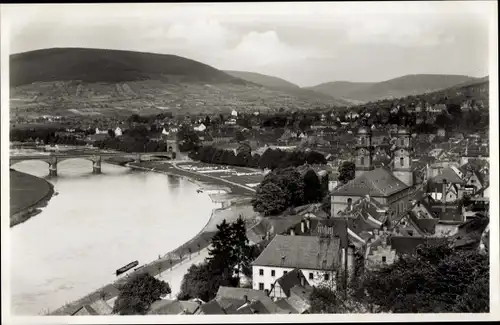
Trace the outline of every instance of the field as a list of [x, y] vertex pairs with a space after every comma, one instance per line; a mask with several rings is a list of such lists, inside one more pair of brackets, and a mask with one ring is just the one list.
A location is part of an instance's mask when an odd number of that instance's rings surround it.
[[263, 180], [264, 176], [260, 170], [250, 168], [220, 165], [210, 164], [198, 162], [190, 162], [188, 163], [180, 163], [176, 165], [182, 169], [214, 177], [220, 178], [224, 180], [236, 183], [247, 187], [254, 188]]

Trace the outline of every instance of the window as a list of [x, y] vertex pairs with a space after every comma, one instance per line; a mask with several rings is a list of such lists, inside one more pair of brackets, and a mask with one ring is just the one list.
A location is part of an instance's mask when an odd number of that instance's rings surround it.
[[283, 275], [286, 275], [288, 271], [283, 271]]
[[386, 256], [382, 256], [382, 262], [385, 263], [386, 263]]
[[329, 275], [330, 274], [326, 273], [324, 275], [324, 280], [327, 281], [329, 280]]
[[264, 290], [264, 283], [259, 283], [259, 290]]
[[408, 230], [408, 234], [409, 236], [413, 236], [413, 231], [412, 230]]
[[274, 277], [275, 275], [275, 270], [271, 270], [271, 276]]
[[314, 277], [313, 273], [311, 271], [309, 274], [309, 278], [311, 281]]
[[364, 165], [364, 157], [362, 157], [364, 156], [360, 157], [360, 164], [363, 165]]
[[404, 158], [402, 157], [400, 157], [400, 166], [403, 167], [404, 165]]
[[259, 275], [262, 276], [264, 275], [264, 270], [263, 269], [259, 269]]

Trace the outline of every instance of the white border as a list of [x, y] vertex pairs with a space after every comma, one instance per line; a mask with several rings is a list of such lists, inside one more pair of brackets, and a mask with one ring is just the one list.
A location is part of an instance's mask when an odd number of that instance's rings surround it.
[[[492, 217], [490, 221], [491, 240], [490, 245], [490, 263], [491, 268], [490, 297], [490, 314], [398, 314], [328, 315], [257, 315], [249, 316], [241, 315], [207, 316], [178, 315], [168, 316], [123, 316], [119, 317], [93, 316], [43, 316], [23, 317], [10, 315], [10, 272], [9, 263], [10, 259], [9, 204], [9, 177], [7, 160], [9, 159], [9, 108], [9, 69], [8, 65], [9, 55], [9, 40], [8, 19], [13, 17], [8, 17], [5, 13], [5, 5], [1, 5], [0, 9], [1, 15], [1, 104], [1, 158], [1, 176], [2, 180], [1, 213], [2, 234], [1, 238], [2, 260], [2, 324], [63, 324], [77, 324], [82, 323], [93, 324], [106, 323], [111, 324], [134, 323], [140, 324], [147, 323], [164, 322], [189, 323], [194, 322], [221, 323], [280, 322], [334, 322], [341, 321], [345, 322], [354, 321], [422, 321], [445, 320], [450, 321], [499, 320], [500, 299], [499, 290], [500, 286], [499, 269], [499, 214], [498, 201], [492, 200], [490, 210]], [[490, 55], [489, 59], [490, 71], [490, 147], [490, 179], [492, 198], [497, 198], [499, 193], [498, 172], [498, 70], [498, 15], [496, 2], [490, 1], [482, 1], [491, 5], [490, 30]], [[255, 11], [262, 10], [255, 4], [250, 4]], [[274, 7], [282, 4], [270, 3], [265, 4]], [[249, 4], [239, 4], [238, 8], [244, 6], [248, 8]], [[310, 11], [314, 7], [313, 3], [308, 3]]]

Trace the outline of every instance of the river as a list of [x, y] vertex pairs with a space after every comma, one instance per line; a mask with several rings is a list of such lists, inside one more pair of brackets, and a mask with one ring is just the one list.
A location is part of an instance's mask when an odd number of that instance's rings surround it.
[[[115, 270], [135, 260], [141, 265], [151, 261], [181, 245], [196, 235], [208, 221], [211, 211], [221, 205], [212, 203], [207, 194], [196, 193], [197, 185], [181, 178], [154, 173], [144, 172], [107, 164], [102, 164], [102, 175], [92, 175], [92, 162], [81, 159], [71, 159], [58, 164], [58, 177], [47, 179], [53, 184], [58, 195], [53, 197], [41, 213], [23, 223], [11, 228], [11, 302], [13, 315], [37, 315], [57, 308], [115, 280]], [[13, 165], [13, 169], [41, 177], [48, 177], [48, 165], [40, 161], [26, 161]]]

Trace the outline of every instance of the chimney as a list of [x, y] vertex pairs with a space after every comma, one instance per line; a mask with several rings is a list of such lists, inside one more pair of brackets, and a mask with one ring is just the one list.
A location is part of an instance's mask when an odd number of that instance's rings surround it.
[[379, 229], [374, 229], [374, 238], [377, 239], [378, 239], [379, 235]]
[[301, 222], [301, 234], [304, 234], [305, 232], [305, 223], [303, 219]]

